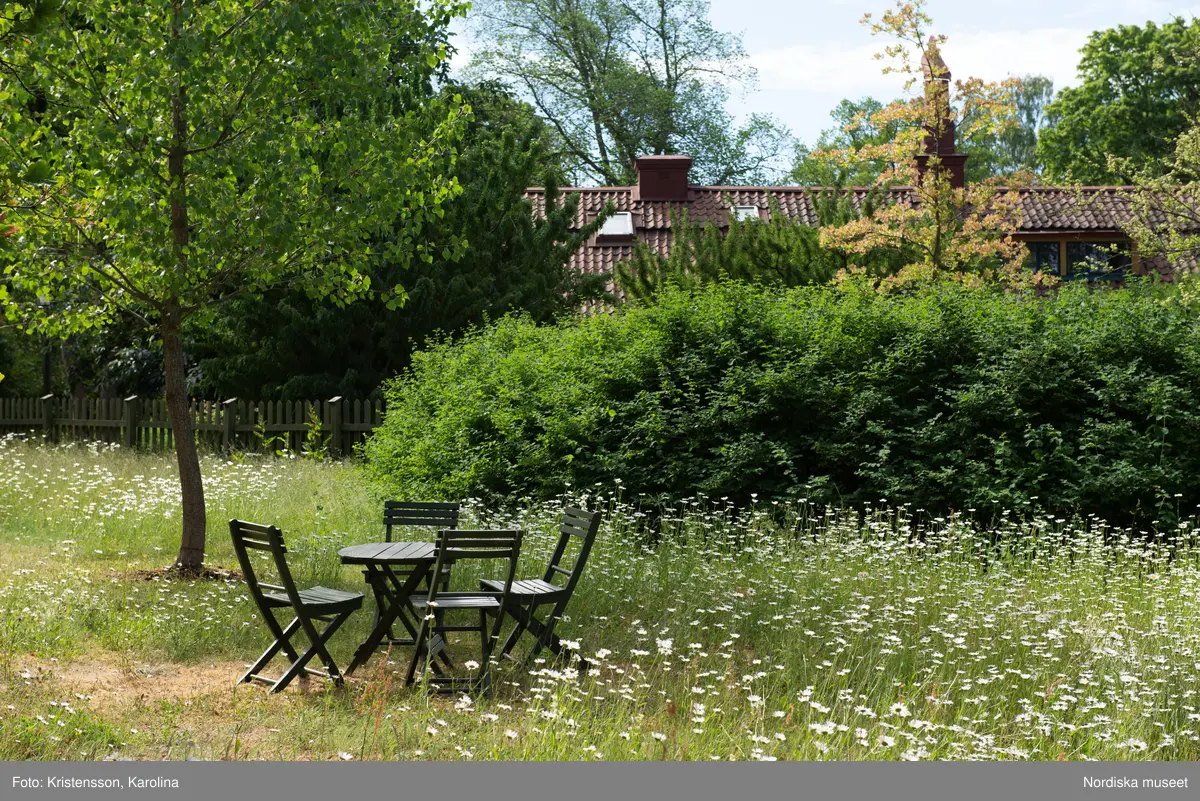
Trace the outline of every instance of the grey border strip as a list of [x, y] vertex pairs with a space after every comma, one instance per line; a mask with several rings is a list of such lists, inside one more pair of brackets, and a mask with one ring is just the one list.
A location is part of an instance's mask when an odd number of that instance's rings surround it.
[[832, 799], [906, 801], [1045, 799], [1052, 801], [1103, 801], [1200, 799], [1200, 763], [857, 763], [835, 762], [807, 763], [419, 763], [263, 763], [139, 762], [98, 763], [5, 762], [0, 777], [0, 799], [18, 801], [165, 799], [172, 801], [308, 801], [340, 801], [388, 799], [566, 801], [800, 801]]

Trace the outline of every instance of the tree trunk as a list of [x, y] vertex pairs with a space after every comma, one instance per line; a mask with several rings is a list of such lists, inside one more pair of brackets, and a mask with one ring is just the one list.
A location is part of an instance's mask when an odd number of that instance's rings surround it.
[[202, 479], [191, 417], [189, 413], [185, 366], [180, 333], [180, 313], [177, 304], [169, 304], [164, 311], [162, 325], [162, 337], [167, 410], [175, 444], [182, 498], [182, 538], [176, 566], [186, 573], [200, 573], [205, 552], [206, 530], [206, 515]]
[[[206, 516], [202, 480], [192, 422], [189, 409], [185, 367], [180, 332], [184, 314], [177, 295], [166, 302], [161, 308], [166, 400], [169, 420], [174, 437], [181, 489], [182, 511], [182, 538], [176, 565], [182, 572], [196, 574], [202, 570], [206, 536]], [[168, 153], [168, 172], [170, 179], [171, 230], [176, 259], [174, 267], [180, 286], [186, 285], [187, 264], [190, 233], [188, 216], [186, 164], [188, 133], [186, 118], [187, 91], [180, 82], [171, 101], [173, 138]], [[173, 0], [172, 39], [178, 41], [182, 26], [182, 0]]]

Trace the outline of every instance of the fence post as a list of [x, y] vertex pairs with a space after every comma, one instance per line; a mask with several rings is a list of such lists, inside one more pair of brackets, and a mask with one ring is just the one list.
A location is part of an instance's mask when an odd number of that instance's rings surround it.
[[330, 430], [330, 439], [329, 452], [332, 457], [339, 457], [342, 453], [343, 436], [342, 423], [342, 396], [336, 396], [326, 401], [327, 412], [325, 417], [329, 420]]
[[223, 449], [227, 452], [231, 451], [235, 443], [237, 418], [237, 398], [231, 398], [223, 401], [223, 413], [222, 417], [223, 427]]
[[140, 421], [139, 397], [135, 394], [123, 399], [123, 436], [122, 447], [131, 449], [137, 445], [137, 427]]
[[48, 444], [53, 442], [55, 438], [55, 417], [54, 408], [52, 402], [55, 396], [51, 393], [41, 397], [43, 418], [44, 437], [44, 441]]

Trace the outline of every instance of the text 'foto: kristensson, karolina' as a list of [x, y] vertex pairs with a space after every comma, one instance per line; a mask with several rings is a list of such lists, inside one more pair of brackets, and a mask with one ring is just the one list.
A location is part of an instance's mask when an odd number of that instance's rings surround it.
[[166, 777], [143, 777], [137, 776], [102, 778], [67, 776], [48, 776], [43, 779], [31, 777], [13, 776], [12, 787], [23, 789], [178, 789], [180, 785], [179, 779]]
[[1084, 780], [1086, 788], [1116, 789], [1125, 788], [1148, 789], [1188, 789], [1188, 777], [1174, 778], [1140, 778], [1124, 776], [1112, 776], [1102, 777], [1086, 776]]

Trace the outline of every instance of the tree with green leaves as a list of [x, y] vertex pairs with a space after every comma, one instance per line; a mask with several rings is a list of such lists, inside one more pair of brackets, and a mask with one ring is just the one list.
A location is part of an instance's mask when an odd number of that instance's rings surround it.
[[[512, 311], [521, 311], [537, 322], [549, 322], [564, 314], [577, 312], [586, 302], [606, 299], [607, 275], [586, 274], [571, 267], [571, 256], [587, 243], [613, 211], [611, 205], [578, 229], [574, 229], [581, 195], [573, 193], [565, 195], [558, 190], [558, 171], [546, 166], [537, 131], [527, 131], [519, 140], [515, 131], [507, 130], [496, 136], [480, 137], [463, 153], [457, 175], [464, 188], [463, 195], [449, 204], [439, 226], [447, 239], [460, 233], [469, 245], [461, 257], [419, 266], [411, 283], [409, 304], [403, 311], [407, 324], [420, 342], [435, 331], [453, 333]], [[536, 209], [526, 195], [528, 187], [540, 184], [543, 188]]]
[[[1197, 58], [1200, 22], [1177, 19], [1161, 26], [1149, 21], [1143, 27], [1127, 25], [1092, 33], [1082, 49], [1078, 69], [1079, 85], [1062, 89], [1046, 110], [1051, 122], [1040, 137], [1037, 150], [1049, 179], [1079, 184], [1130, 184], [1139, 173], [1161, 174], [1178, 136], [1185, 131], [1200, 110], [1200, 62]], [[1110, 163], [1109, 155], [1118, 157], [1118, 163]]]
[[[885, 172], [897, 169], [899, 165], [888, 160], [886, 146], [897, 138], [906, 122], [893, 116], [881, 115], [885, 105], [869, 96], [857, 101], [842, 100], [830, 114], [835, 126], [822, 132], [814, 146], [799, 145], [796, 152], [796, 162], [789, 176], [790, 182], [805, 186], [871, 186]], [[1023, 171], [1039, 172], [1037, 145], [1039, 134], [1048, 122], [1047, 108], [1054, 95], [1052, 79], [1039, 75], [1026, 75], [1011, 84], [1011, 105], [1014, 113], [1013, 124], [996, 131], [987, 125], [976, 125], [973, 116], [979, 112], [950, 100], [962, 114], [959, 150], [970, 155], [966, 168], [967, 182], [975, 182], [998, 176], [1010, 176]], [[863, 152], [874, 151], [877, 157], [871, 160], [832, 163], [822, 156], [829, 152]]]
[[[686, 213], [672, 217], [673, 238], [670, 252], [664, 255], [642, 241], [636, 244], [634, 258], [616, 265], [616, 283], [631, 301], [645, 301], [655, 297], [665, 285], [692, 288], [724, 280], [785, 287], [827, 283], [840, 272], [863, 261], [886, 270], [881, 261], [895, 269], [904, 263], [905, 253], [885, 246], [866, 254], [854, 254], [820, 245], [820, 230], [784, 215], [776, 198], [771, 197], [768, 220], [731, 218], [725, 233], [711, 220], [703, 225], [690, 221]], [[856, 201], [850, 192], [836, 187], [815, 190], [808, 196], [820, 225], [840, 225], [869, 214], [885, 199], [885, 194], [875, 189]], [[725, 207], [733, 207], [732, 199], [726, 199]]]
[[[62, 335], [105, 323], [127, 313], [155, 331], [163, 350], [165, 392], [182, 490], [182, 534], [177, 566], [188, 573], [201, 569], [205, 548], [204, 494], [188, 401], [181, 332], [189, 319], [242, 295], [286, 284], [344, 304], [372, 290], [360, 269], [370, 258], [370, 238], [388, 231], [394, 260], [433, 258], [421, 232], [460, 189], [448, 172], [462, 123], [455, 104], [425, 102], [421, 93], [446, 53], [410, 45], [430, 26], [446, 26], [464, 7], [451, 0], [349, 0], [245, 3], [234, 0], [150, 0], [137, 4], [62, 0], [53, 21], [8, 41], [3, 64], [6, 94], [0, 102], [0, 146], [23, 175], [13, 212], [20, 233], [4, 273], [8, 286], [39, 295], [51, 305], [9, 303], [5, 312], [27, 329]], [[394, 303], [403, 301], [403, 288], [382, 289]], [[5, 14], [21, 15], [22, 5], [5, 3]]]
[[521, 154], [533, 160], [524, 159], [520, 171], [529, 171], [537, 180], [522, 185], [521, 190], [546, 180], [559, 185], [568, 179], [566, 145], [549, 123], [539, 115], [534, 106], [518, 97], [502, 83], [496, 81], [464, 82], [447, 77], [441, 84], [439, 91], [443, 96], [459, 96], [470, 111], [465, 120], [461, 152], [468, 163], [456, 165], [461, 183], [465, 183], [487, 162], [485, 152], [501, 145], [506, 137], [511, 137], [521, 147], [507, 151], [510, 156]]
[[793, 184], [804, 186], [871, 186], [881, 174], [894, 166], [884, 161], [861, 161], [845, 163], [833, 163], [820, 157], [822, 153], [830, 151], [859, 151], [867, 147], [883, 145], [892, 141], [899, 132], [900, 120], [882, 120], [877, 128], [875, 121], [885, 105], [871, 97], [865, 97], [857, 101], [844, 99], [829, 113], [836, 126], [822, 131], [814, 146], [799, 145], [796, 151], [796, 162], [788, 178]]
[[1048, 108], [1054, 97], [1053, 80], [1047, 76], [1030, 74], [1019, 78], [1011, 87], [1010, 103], [1013, 113], [1013, 124], [997, 129], [985, 125], [977, 127], [969, 114], [964, 114], [963, 128], [970, 133], [962, 138], [959, 149], [971, 155], [965, 167], [967, 182], [980, 181], [994, 177], [1006, 177], [1021, 173], [1040, 174], [1042, 167], [1037, 151], [1039, 138], [1049, 121]]
[[[412, 352], [437, 334], [451, 335], [517, 310], [542, 323], [578, 310], [586, 301], [605, 298], [606, 276], [585, 274], [570, 267], [571, 257], [603, 223], [604, 215], [578, 230], [572, 230], [580, 196], [558, 192], [557, 140], [530, 106], [493, 85], [451, 85], [442, 91], [453, 91], [469, 105], [460, 152], [453, 172], [464, 192], [443, 205], [444, 215], [426, 231], [429, 243], [463, 241], [463, 251], [407, 267], [387, 257], [384, 246], [366, 270], [373, 283], [389, 284], [403, 278], [409, 297], [403, 308], [390, 308], [380, 299], [367, 299], [345, 309], [316, 301], [297, 290], [281, 289], [258, 298], [242, 298], [193, 331], [195, 352], [209, 354], [200, 362], [201, 389], [217, 397], [308, 398], [338, 396], [365, 397], [408, 365]], [[534, 184], [546, 187], [534, 209], [525, 193]]]
[[[1126, 231], [1137, 244], [1143, 258], [1162, 258], [1176, 270], [1176, 282], [1181, 286], [1181, 296], [1190, 304], [1200, 307], [1200, 281], [1191, 267], [1200, 259], [1200, 120], [1178, 138], [1174, 152], [1165, 162], [1162, 174], [1145, 167], [1140, 174], [1135, 173], [1136, 185], [1127, 195], [1132, 213], [1125, 225]], [[1113, 157], [1113, 169], [1134, 172], [1136, 167]]]
[[756, 78], [739, 37], [712, 28], [707, 0], [481, 0], [472, 14], [481, 48], [476, 53], [470, 70], [479, 75], [504, 82], [530, 100], [564, 144], [573, 178], [599, 181], [608, 185], [630, 185], [634, 179], [634, 160], [640, 155], [685, 153], [693, 156], [696, 180], [710, 184], [763, 183], [772, 175], [781, 156], [791, 148], [791, 137], [775, 119], [755, 114], [739, 129], [725, 107], [732, 86], [750, 87]]

